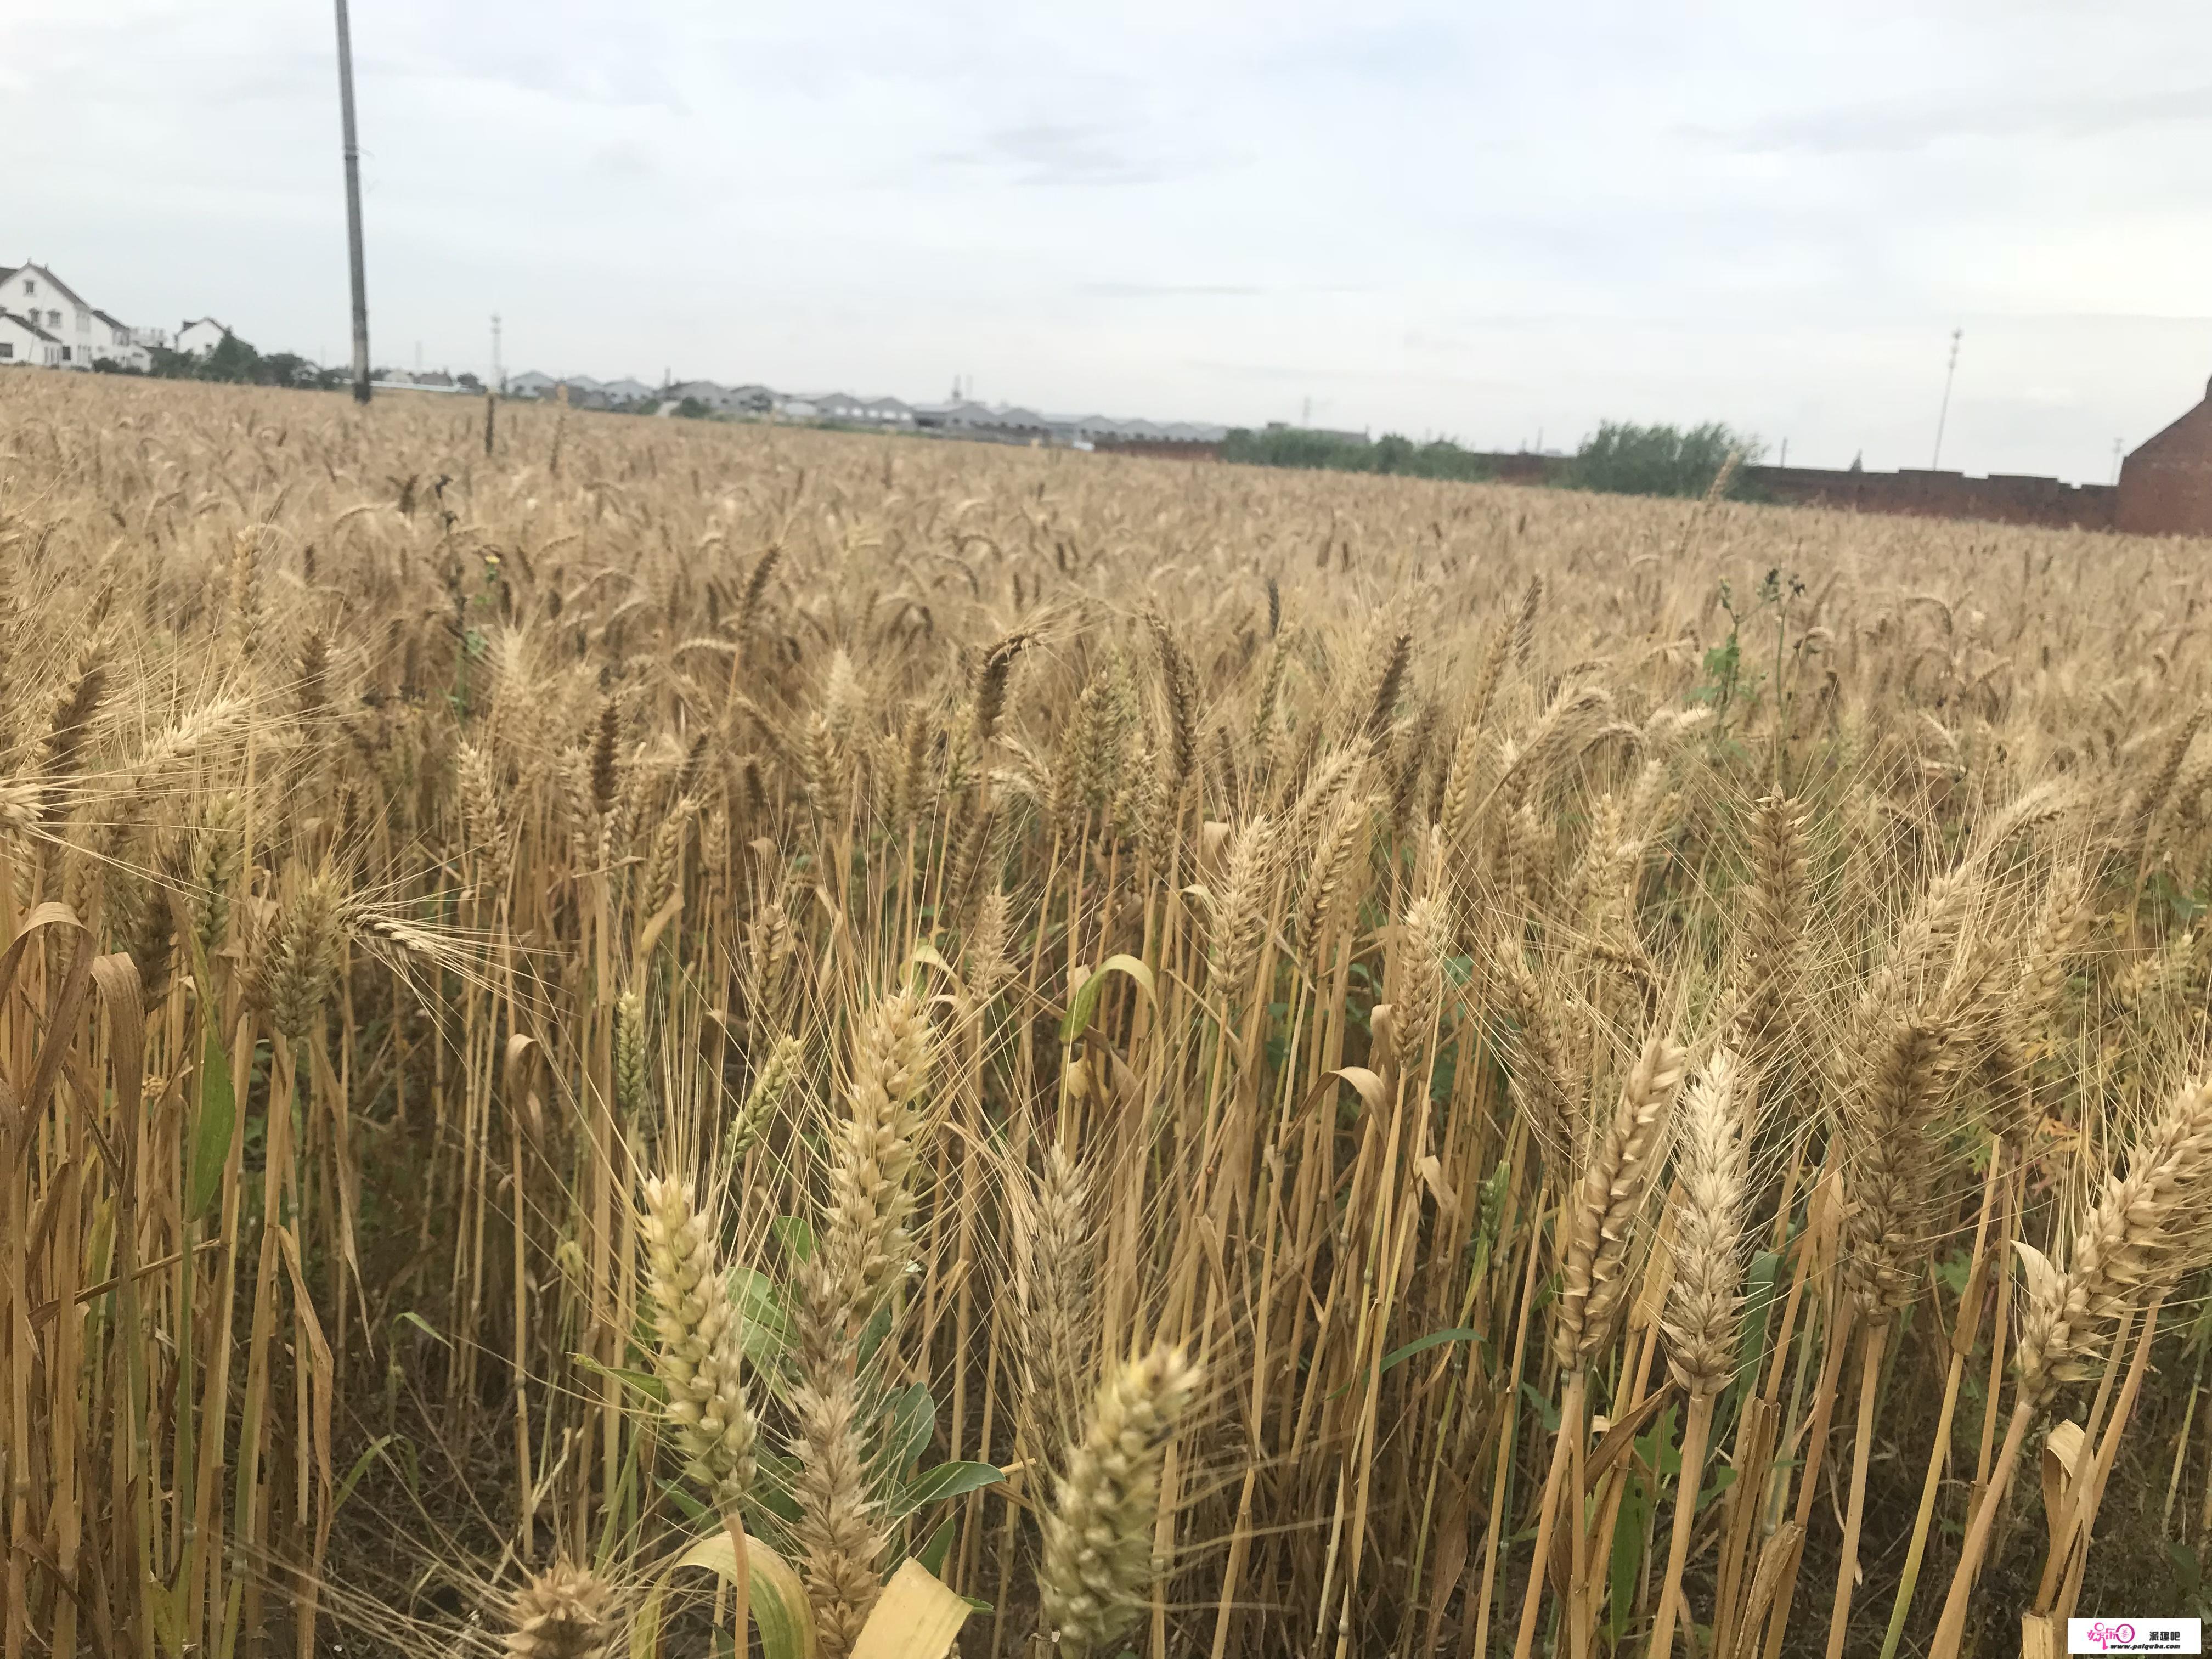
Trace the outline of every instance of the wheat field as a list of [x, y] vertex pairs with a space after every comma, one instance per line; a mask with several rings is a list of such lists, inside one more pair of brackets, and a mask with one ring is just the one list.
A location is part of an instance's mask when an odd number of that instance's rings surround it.
[[192, 386], [24, 373], [0, 384], [0, 1656], [367, 1654], [969, 1656], [2002, 1654], [2046, 1651], [2069, 1612], [2196, 1613], [2212, 1495], [2203, 1382], [2212, 1191], [2208, 578], [2200, 544], [502, 408]]

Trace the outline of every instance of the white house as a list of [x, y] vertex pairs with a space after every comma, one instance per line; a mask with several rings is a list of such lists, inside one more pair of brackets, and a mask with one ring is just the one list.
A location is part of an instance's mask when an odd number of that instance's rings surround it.
[[0, 309], [0, 368], [19, 366], [61, 367], [61, 342], [40, 324], [32, 322], [27, 314]]
[[135, 331], [104, 311], [95, 308], [93, 313], [94, 325], [94, 362], [110, 361], [125, 368], [144, 372], [151, 368], [151, 355], [148, 346], [136, 337], [145, 331]]
[[505, 391], [509, 397], [535, 398], [550, 395], [558, 383], [554, 378], [541, 372], [532, 370], [511, 376], [506, 381]]
[[177, 332], [175, 348], [178, 351], [204, 355], [210, 352], [233, 332], [228, 326], [210, 317], [186, 320]]
[[665, 398], [678, 401], [689, 398], [719, 413], [754, 414], [767, 413], [775, 396], [768, 388], [756, 385], [728, 386], [704, 380], [680, 382], [665, 388]]
[[58, 349], [52, 361], [54, 366], [88, 370], [94, 359], [95, 330], [94, 313], [89, 304], [41, 264], [28, 264], [15, 268], [0, 267], [0, 310], [14, 313], [43, 331]]

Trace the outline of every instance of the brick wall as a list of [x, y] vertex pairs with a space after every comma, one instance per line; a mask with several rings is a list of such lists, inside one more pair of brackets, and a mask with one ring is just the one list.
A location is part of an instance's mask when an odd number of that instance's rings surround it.
[[[2108, 485], [2070, 485], [2052, 478], [2014, 475], [1970, 477], [1960, 472], [1908, 469], [1889, 473], [1755, 465], [1745, 467], [1745, 487], [1751, 498], [1790, 505], [1819, 506], [1841, 510], [2072, 528], [2110, 529], [2114, 526], [2117, 491]], [[1566, 459], [1511, 452], [1485, 456], [1502, 482], [1540, 484], [1565, 483], [1572, 463]], [[2212, 471], [2207, 471], [2206, 485], [2212, 491]], [[2207, 439], [2212, 441], [2212, 422], [2208, 422]]]
[[[2212, 535], [2212, 404], [2207, 404], [2160, 435], [2180, 434], [2147, 465], [2138, 465], [2152, 445], [2128, 458], [2119, 486], [2068, 483], [2051, 477], [2000, 474], [1978, 478], [1954, 471], [1907, 469], [1888, 473], [1751, 465], [1744, 469], [1747, 493], [1754, 500], [1850, 511], [2051, 527]], [[1538, 485], [1565, 483], [1572, 464], [1569, 458], [1516, 452], [1481, 455], [1500, 483]], [[1219, 447], [1212, 444], [1100, 441], [1097, 448], [1107, 452], [1188, 459], [1216, 459]]]
[[2200, 404], [2125, 458], [2121, 475], [2116, 525], [2121, 531], [2143, 534], [2212, 535], [2212, 389], [2208, 389], [2208, 402]]
[[2071, 485], [2053, 478], [2019, 475], [1971, 477], [1959, 472], [1912, 469], [1878, 472], [1755, 465], [1745, 469], [1750, 493], [1784, 504], [1817, 505], [1845, 510], [2068, 528], [2112, 529], [2118, 491], [2107, 485]]

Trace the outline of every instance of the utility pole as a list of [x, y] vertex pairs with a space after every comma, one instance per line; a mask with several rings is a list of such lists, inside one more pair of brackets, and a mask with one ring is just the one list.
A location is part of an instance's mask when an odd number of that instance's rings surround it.
[[1941, 448], [1948, 417], [1948, 407], [1952, 391], [1962, 331], [1961, 328], [1954, 327], [1952, 334], [1944, 391], [1940, 410], [1930, 471], [1939, 470]]
[[503, 394], [505, 388], [505, 382], [501, 356], [501, 319], [497, 313], [491, 315], [491, 382], [494, 388]]
[[355, 402], [366, 405], [370, 400], [370, 374], [357, 139], [349, 18], [347, 0], [335, 0], [343, 125], [343, 149], [347, 202], [352, 329], [352, 362]]
[[2112, 448], [2112, 464], [2111, 483], [2115, 485], [2118, 483], [2122, 466], [2124, 441], [2121, 438], [2115, 437]]
[[1788, 454], [1789, 441], [1786, 437], [1781, 441], [1779, 460], [1778, 464], [1779, 467], [1786, 469], [1788, 463], [1787, 459]]

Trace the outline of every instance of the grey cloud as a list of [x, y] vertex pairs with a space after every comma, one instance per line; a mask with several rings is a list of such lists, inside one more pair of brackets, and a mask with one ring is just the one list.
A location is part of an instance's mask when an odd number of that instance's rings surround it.
[[936, 160], [950, 165], [998, 167], [1014, 171], [1018, 185], [1038, 186], [1091, 186], [1155, 183], [1198, 169], [1187, 164], [1174, 165], [1137, 151], [1106, 124], [1036, 122], [998, 129], [986, 135], [980, 149], [940, 152]]
[[1258, 60], [1264, 67], [1295, 75], [1328, 77], [1351, 76], [1390, 85], [1404, 85], [1450, 79], [1464, 73], [1467, 58], [1464, 40], [1450, 27], [1435, 19], [1409, 19], [1334, 31], [1271, 50]]
[[2212, 120], [2212, 86], [2158, 91], [2105, 94], [2029, 96], [1930, 94], [1779, 117], [1730, 129], [1686, 125], [1680, 132], [1739, 153], [1807, 152], [1819, 154], [1912, 152], [1946, 138], [2094, 137], [2149, 125]]
[[1210, 360], [1185, 360], [1188, 368], [1238, 380], [1307, 385], [1335, 384], [1379, 386], [1423, 386], [1467, 392], [1524, 393], [1532, 388], [1522, 383], [1461, 375], [1386, 369], [1330, 368], [1279, 364], [1226, 362]]
[[654, 177], [663, 170], [653, 154], [643, 146], [629, 142], [619, 142], [602, 146], [592, 154], [592, 163], [594, 167], [611, 177], [626, 180], [635, 181]]
[[1097, 298], [1254, 297], [1269, 291], [1258, 285], [1192, 283], [1182, 284], [1103, 281], [1080, 283], [1077, 291]]

